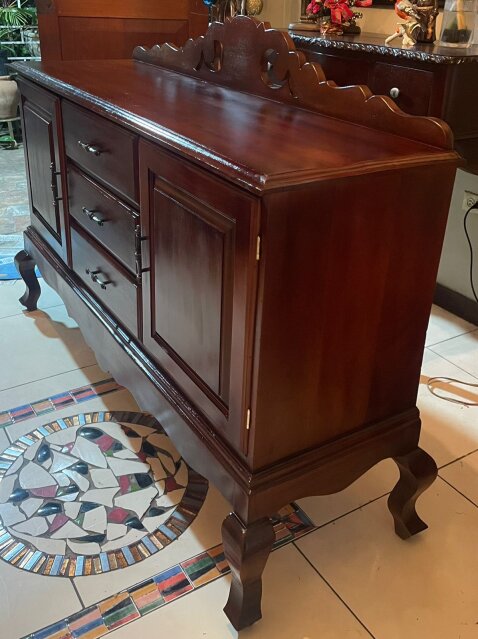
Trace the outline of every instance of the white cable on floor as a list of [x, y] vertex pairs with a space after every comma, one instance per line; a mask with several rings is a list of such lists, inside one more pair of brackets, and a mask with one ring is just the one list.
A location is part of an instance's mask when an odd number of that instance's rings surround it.
[[475, 388], [478, 388], [478, 383], [474, 384], [453, 378], [445, 377], [433, 377], [428, 379], [427, 384], [428, 389], [430, 393], [439, 398], [444, 400], [464, 406], [470, 407], [474, 407], [478, 406], [478, 402], [468, 402], [450, 397], [443, 396], [437, 393], [433, 383], [439, 382], [454, 383]]

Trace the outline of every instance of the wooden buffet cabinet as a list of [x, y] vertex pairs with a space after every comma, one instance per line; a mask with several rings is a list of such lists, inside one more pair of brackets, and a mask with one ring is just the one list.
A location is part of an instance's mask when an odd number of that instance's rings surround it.
[[28, 288], [21, 301], [30, 310], [35, 309], [40, 289], [34, 274], [35, 262], [48, 283], [59, 292], [102, 366], [132, 392], [141, 407], [157, 417], [187, 462], [216, 485], [233, 507], [223, 526], [224, 549], [232, 571], [232, 586], [225, 612], [238, 630], [260, 619], [261, 577], [275, 536], [269, 516], [295, 498], [339, 492], [384, 458], [393, 457], [400, 469], [400, 479], [388, 501], [398, 535], [405, 539], [427, 527], [414, 510], [416, 499], [436, 477], [435, 461], [418, 447], [420, 423], [416, 400], [425, 336], [453, 182], [459, 161], [448, 126], [437, 120], [404, 115], [389, 98], [373, 96], [366, 87], [337, 88], [326, 81], [320, 67], [305, 61], [288, 36], [244, 16], [211, 25], [206, 35], [178, 50], [168, 46], [136, 50], [132, 61], [15, 63], [21, 89], [33, 221], [16, 262]]

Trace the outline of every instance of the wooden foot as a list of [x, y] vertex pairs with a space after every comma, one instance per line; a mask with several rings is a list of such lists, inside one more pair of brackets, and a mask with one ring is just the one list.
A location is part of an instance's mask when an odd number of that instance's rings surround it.
[[232, 571], [232, 582], [228, 602], [223, 610], [236, 630], [240, 631], [244, 628], [253, 624], [261, 618], [262, 575], [275, 539], [274, 529], [270, 519], [265, 518], [245, 527], [235, 514], [231, 514], [225, 519], [222, 529], [223, 542], [225, 555]]
[[23, 296], [19, 299], [20, 303], [26, 307], [28, 311], [33, 311], [37, 309], [37, 302], [40, 296], [41, 291], [39, 283], [35, 273], [35, 263], [32, 257], [24, 250], [22, 250], [15, 256], [15, 265], [26, 285], [26, 290]]
[[438, 473], [436, 464], [432, 457], [420, 448], [417, 448], [405, 456], [393, 458], [400, 470], [400, 479], [390, 495], [388, 501], [388, 506], [395, 522], [395, 530], [398, 536], [405, 539], [422, 531], [428, 527], [426, 523], [421, 520], [416, 512], [415, 505], [418, 498], [433, 482], [436, 478]]

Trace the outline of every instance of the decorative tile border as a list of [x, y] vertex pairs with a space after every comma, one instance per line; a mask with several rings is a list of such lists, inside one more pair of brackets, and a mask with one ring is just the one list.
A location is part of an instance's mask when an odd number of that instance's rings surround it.
[[[185, 560], [174, 566], [144, 581], [45, 628], [28, 635], [22, 639], [99, 639], [107, 634], [168, 604], [229, 573], [229, 567], [226, 561], [222, 545], [218, 545], [190, 559]], [[294, 503], [281, 510], [273, 520], [276, 539], [273, 550], [288, 544], [315, 529], [314, 525], [304, 512]]]
[[35, 417], [44, 415], [52, 412], [61, 410], [68, 406], [77, 404], [118, 391], [123, 390], [123, 387], [119, 385], [111, 378], [58, 394], [52, 396], [35, 402], [0, 412], [0, 429]]

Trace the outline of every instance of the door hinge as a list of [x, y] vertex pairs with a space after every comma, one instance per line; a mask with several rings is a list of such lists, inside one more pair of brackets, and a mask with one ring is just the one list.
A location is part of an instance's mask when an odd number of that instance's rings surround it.
[[138, 223], [135, 228], [135, 262], [136, 278], [138, 282], [141, 282], [142, 277], [142, 273], [148, 269], [143, 269], [142, 250], [141, 243], [148, 238], [141, 235], [141, 227]]
[[256, 249], [256, 261], [259, 261], [261, 257], [261, 236], [259, 235], [257, 236]]
[[251, 411], [252, 410], [248, 409], [246, 415], [246, 430], [249, 431], [250, 429], [251, 415]]

